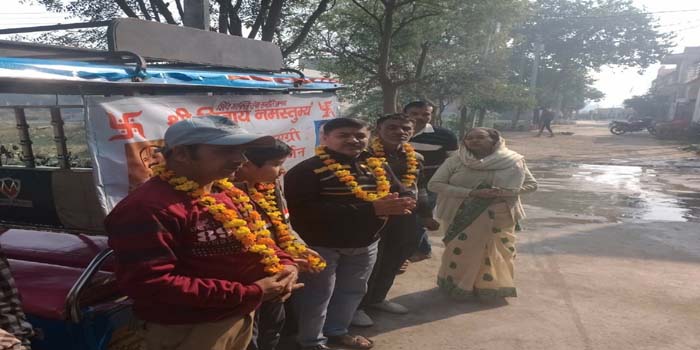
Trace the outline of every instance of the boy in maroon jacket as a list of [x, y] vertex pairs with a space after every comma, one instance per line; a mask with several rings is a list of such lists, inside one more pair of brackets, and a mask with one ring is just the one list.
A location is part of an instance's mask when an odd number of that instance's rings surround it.
[[[244, 350], [251, 339], [252, 313], [263, 301], [284, 301], [301, 285], [296, 283], [298, 271], [292, 259], [272, 243], [272, 247], [282, 266], [281, 271], [273, 274], [264, 270], [270, 266], [262, 261], [263, 255], [248, 250], [232, 231], [216, 218], [191, 190], [178, 188], [157, 175], [133, 191], [117, 205], [105, 220], [110, 245], [115, 251], [117, 262], [116, 276], [119, 286], [134, 302], [134, 311], [137, 317], [144, 321], [144, 335], [147, 349]], [[222, 191], [217, 192], [216, 180], [230, 178], [245, 160], [243, 153], [246, 147], [273, 144], [274, 138], [250, 134], [226, 118], [211, 116], [180, 121], [165, 132], [165, 147], [166, 169], [175, 178], [184, 177], [196, 183], [198, 188], [228, 209], [234, 209], [241, 219], [245, 219], [251, 231], [255, 231], [249, 210]]]

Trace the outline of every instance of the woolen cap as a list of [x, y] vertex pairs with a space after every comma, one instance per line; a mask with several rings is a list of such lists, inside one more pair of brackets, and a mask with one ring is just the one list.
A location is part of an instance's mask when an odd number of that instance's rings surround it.
[[265, 147], [274, 145], [275, 139], [271, 136], [267, 135], [253, 134], [242, 128], [236, 123], [225, 117], [219, 116], [204, 116], [202, 117], [194, 117], [180, 121], [172, 125], [166, 130], [164, 138], [164, 150], [172, 149], [174, 147], [179, 146], [200, 144], [233, 146], [246, 145]]

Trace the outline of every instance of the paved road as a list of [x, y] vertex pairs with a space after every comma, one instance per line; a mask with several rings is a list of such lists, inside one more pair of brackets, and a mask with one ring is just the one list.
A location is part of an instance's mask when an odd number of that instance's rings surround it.
[[541, 184], [540, 191], [523, 199], [529, 216], [520, 237], [516, 274], [520, 297], [503, 301], [454, 303], [443, 298], [435, 288], [435, 278], [443, 248], [439, 237], [432, 237], [435, 258], [414, 265], [398, 279], [390, 298], [411, 308], [412, 314], [401, 316], [372, 313], [378, 325], [360, 332], [375, 337], [377, 349], [538, 349], [687, 349], [700, 350], [700, 194], [700, 162], [691, 154], [680, 152], [674, 143], [657, 141], [644, 134], [615, 137], [607, 133], [603, 125], [587, 124], [577, 127], [558, 128], [575, 135], [537, 139], [528, 133], [506, 134], [513, 148], [525, 154]]

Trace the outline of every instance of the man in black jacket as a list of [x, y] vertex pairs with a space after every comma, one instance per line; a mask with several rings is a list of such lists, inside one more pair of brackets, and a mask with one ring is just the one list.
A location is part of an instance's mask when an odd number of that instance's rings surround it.
[[[410, 311], [400, 304], [386, 300], [387, 294], [394, 282], [395, 277], [402, 265], [414, 252], [421, 238], [420, 232], [416, 231], [416, 225], [427, 226], [436, 230], [440, 225], [433, 219], [432, 208], [429, 203], [427, 192], [427, 183], [424, 179], [422, 163], [423, 158], [408, 142], [414, 132], [414, 121], [407, 114], [399, 113], [386, 115], [378, 119], [376, 123], [376, 136], [370, 144], [370, 152], [376, 157], [385, 158], [393, 173], [400, 180], [407, 193], [417, 200], [417, 207], [414, 214], [408, 215], [391, 217], [379, 243], [377, 260], [368, 283], [368, 291], [362, 303], [361, 308], [368, 307], [394, 314], [404, 314]], [[356, 312], [352, 322], [353, 326], [372, 326], [374, 321], [361, 309]]]
[[303, 276], [304, 289], [292, 298], [300, 321], [298, 340], [303, 349], [328, 350], [327, 343], [358, 348], [370, 348], [374, 344], [366, 337], [349, 335], [348, 330], [352, 317], [367, 290], [367, 282], [376, 259], [377, 240], [390, 215], [410, 215], [416, 201], [410, 197], [398, 197], [403, 188], [385, 163], [379, 162], [365, 151], [369, 141], [369, 130], [364, 122], [348, 118], [338, 118], [325, 123], [322, 132], [322, 146], [318, 148], [316, 155], [292, 168], [285, 177], [285, 193], [288, 203], [292, 225], [305, 241], [327, 261], [327, 268], [319, 274]]
[[[433, 106], [429, 103], [425, 101], [413, 101], [404, 106], [404, 113], [414, 120], [415, 124], [415, 133], [410, 141], [415, 150], [424, 157], [424, 178], [427, 183], [443, 162], [459, 148], [457, 138], [454, 133], [447, 129], [429, 124], [432, 118]], [[426, 230], [424, 226], [419, 225], [418, 230], [421, 236], [421, 239], [416, 251], [410, 259], [414, 263], [422, 260], [431, 258], [431, 247]], [[434, 193], [428, 192], [428, 196], [432, 207], [434, 207], [438, 196]]]

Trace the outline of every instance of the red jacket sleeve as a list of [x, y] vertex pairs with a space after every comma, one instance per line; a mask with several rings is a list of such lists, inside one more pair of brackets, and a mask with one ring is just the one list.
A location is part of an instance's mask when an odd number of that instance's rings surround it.
[[234, 281], [178, 275], [175, 270], [178, 259], [174, 252], [178, 247], [178, 243], [174, 238], [174, 234], [180, 232], [182, 223], [175, 217], [161, 209], [151, 208], [141, 204], [127, 208], [116, 209], [106, 219], [105, 226], [109, 236], [109, 245], [114, 249], [118, 264], [116, 274], [117, 282], [124, 293], [133, 298], [143, 300], [156, 299], [175, 305], [181, 304], [200, 307], [247, 307], [254, 309], [261, 303], [263, 294], [259, 286], [253, 284], [245, 285]]

